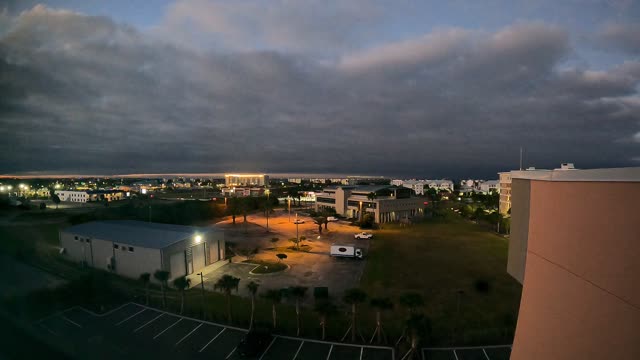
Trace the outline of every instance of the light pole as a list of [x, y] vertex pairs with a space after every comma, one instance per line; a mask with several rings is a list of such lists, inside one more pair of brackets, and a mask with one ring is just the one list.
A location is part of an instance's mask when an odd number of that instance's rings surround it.
[[287, 199], [288, 201], [288, 213], [289, 213], [288, 217], [288, 221], [290, 222], [291, 212], [291, 198], [289, 195]]
[[269, 220], [270, 204], [270, 200], [269, 194], [270, 196], [270, 191], [267, 189], [265, 192], [267, 196], [267, 200], [266, 217], [266, 224], [267, 232], [269, 232]]
[[297, 220], [297, 215], [296, 217], [296, 222], [295, 220], [296, 228], [296, 246], [298, 250], [299, 248], [299, 235], [298, 228], [299, 224]]
[[201, 309], [202, 313], [202, 317], [204, 320], [205, 316], [205, 309], [204, 311], [205, 305], [205, 291], [203, 277], [203, 273], [201, 272], [196, 275], [200, 275], [201, 279], [201, 285], [202, 303]]

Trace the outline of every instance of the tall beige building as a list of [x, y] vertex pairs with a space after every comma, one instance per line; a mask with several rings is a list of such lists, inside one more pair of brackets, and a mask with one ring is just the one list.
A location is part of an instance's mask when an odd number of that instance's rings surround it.
[[227, 187], [234, 186], [264, 186], [269, 184], [269, 177], [264, 174], [225, 174], [225, 184]]
[[508, 272], [524, 285], [511, 360], [548, 359], [608, 359], [625, 360], [640, 359], [640, 240], [640, 167], [567, 171], [555, 170], [544, 173], [511, 172], [511, 190], [512, 204]]

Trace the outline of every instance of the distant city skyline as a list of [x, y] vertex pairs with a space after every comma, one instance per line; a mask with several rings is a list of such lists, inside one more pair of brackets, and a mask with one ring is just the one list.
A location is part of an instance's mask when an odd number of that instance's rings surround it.
[[437, 178], [495, 178], [497, 172], [517, 169], [520, 146], [525, 148], [525, 166], [552, 168], [571, 161], [581, 168], [640, 166], [640, 2], [623, 0], [563, 1], [418, 1], [414, 2], [342, 1], [293, 1], [153, 0], [144, 2], [79, 0], [11, 0], [0, 5], [0, 173], [205, 173], [238, 170], [272, 173], [354, 173]]

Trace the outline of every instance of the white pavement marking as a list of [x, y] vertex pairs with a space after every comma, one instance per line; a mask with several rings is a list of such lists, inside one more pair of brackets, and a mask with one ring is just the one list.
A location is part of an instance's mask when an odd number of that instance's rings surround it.
[[177, 342], [175, 345], [176, 346], [186, 339], [189, 336], [194, 332], [200, 327], [204, 324], [202, 323], [201, 323], [197, 326], [190, 332]]
[[227, 356], [225, 359], [229, 359], [236, 350], [237, 349], [237, 345]]
[[458, 356], [457, 355], [455, 348], [453, 351], [454, 357], [457, 359], [455, 360], [459, 360]]
[[[275, 335], [272, 340], [268, 346], [262, 354], [258, 360], [262, 360], [262, 359], [264, 356], [268, 351], [277, 338]], [[297, 356], [297, 353], [296, 354]], [[295, 360], [295, 357], [294, 358]]]
[[143, 308], [143, 309], [136, 313], [117, 323], [116, 326], [118, 326], [134, 317], [139, 314], [147, 310]]
[[163, 313], [161, 313], [161, 314], [149, 321], [143, 325], [142, 325], [133, 331], [136, 332], [153, 322], [165, 314]]
[[174, 323], [162, 331], [153, 338], [154, 339], [155, 339], [174, 326], [181, 321], [182, 321], [182, 318], [180, 318]]
[[198, 351], [200, 352], [204, 351], [209, 344], [211, 343], [218, 337], [226, 330], [226, 328], [222, 328], [224, 329], [222, 330], [216, 335], [206, 344]]
[[46, 330], [54, 335], [58, 336], [59, 334], [52, 330], [48, 327], [43, 324], [44, 323], [41, 323], [37, 324]]
[[364, 348], [363, 346], [361, 349], [360, 356], [360, 358], [358, 359], [362, 360]]
[[326, 360], [329, 360], [332, 350], [334, 345], [332, 344], [331, 346], [328, 354]]
[[295, 360], [297, 357], [304, 343], [304, 341], [302, 341], [295, 354], [292, 360]]
[[484, 348], [482, 350], [487, 360], [491, 360], [490, 359]]
[[78, 328], [82, 328], [82, 326], [81, 325], [77, 323], [65, 316], [61, 314], [60, 316], [65, 320], [70, 323], [78, 327]]

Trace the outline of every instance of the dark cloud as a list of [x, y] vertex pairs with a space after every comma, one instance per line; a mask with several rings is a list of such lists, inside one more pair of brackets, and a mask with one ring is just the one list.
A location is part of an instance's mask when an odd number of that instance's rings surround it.
[[598, 33], [596, 35], [596, 40], [599, 46], [605, 49], [618, 51], [633, 55], [640, 55], [640, 23], [626, 23], [622, 24], [608, 24], [599, 29]]
[[292, 55], [274, 51], [210, 52], [194, 51], [100, 17], [91, 17], [39, 6], [10, 20], [8, 30], [0, 38], [0, 167], [6, 172], [49, 171], [115, 173], [132, 172], [212, 172], [235, 171], [360, 173], [438, 176], [495, 176], [494, 172], [517, 166], [519, 146], [526, 147], [527, 163], [541, 167], [571, 160], [581, 167], [633, 165], [640, 154], [640, 101], [636, 90], [640, 79], [640, 63], [631, 61], [606, 71], [558, 68], [571, 51], [567, 34], [562, 29], [544, 24], [520, 23], [493, 33], [456, 29], [442, 29], [416, 39], [348, 53], [332, 63], [319, 62], [306, 55]]

